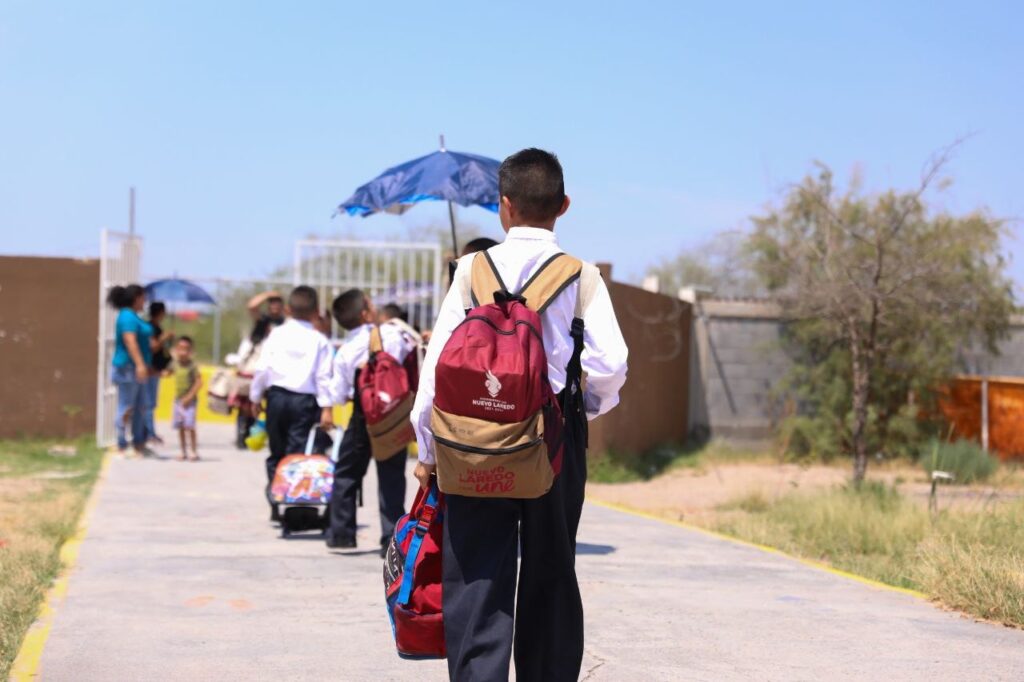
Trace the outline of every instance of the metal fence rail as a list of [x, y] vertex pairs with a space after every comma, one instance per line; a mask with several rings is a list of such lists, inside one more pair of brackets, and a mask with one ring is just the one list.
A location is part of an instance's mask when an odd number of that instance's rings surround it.
[[430, 328], [440, 307], [442, 292], [442, 257], [440, 245], [428, 243], [376, 243], [340, 241], [303, 240], [295, 244], [293, 283], [313, 286], [318, 292], [322, 307], [328, 307], [335, 296], [350, 288], [359, 288], [369, 295], [378, 307], [388, 303], [396, 303], [407, 310], [410, 324], [422, 328]]

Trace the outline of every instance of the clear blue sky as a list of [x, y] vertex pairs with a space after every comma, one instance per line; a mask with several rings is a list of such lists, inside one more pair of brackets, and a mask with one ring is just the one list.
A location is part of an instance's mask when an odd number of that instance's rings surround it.
[[[948, 169], [957, 181], [943, 201], [955, 211], [986, 205], [998, 216], [1024, 216], [1024, 11], [1020, 2], [594, 3], [171, 2], [167, 3], [6, 0], [0, 7], [0, 253], [96, 255], [100, 227], [125, 228], [128, 185], [139, 188], [138, 229], [146, 238], [145, 272], [253, 276], [290, 263], [293, 240], [307, 235], [349, 233], [370, 238], [447, 218], [440, 205], [420, 206], [403, 217], [330, 218], [333, 208], [359, 185], [390, 165], [433, 151], [443, 131], [451, 148], [500, 158], [526, 145], [556, 150], [564, 164], [573, 207], [559, 227], [564, 247], [592, 260], [612, 260], [620, 277], [637, 276], [648, 263], [745, 221], [821, 159], [844, 177], [858, 164], [872, 187], [913, 185], [928, 154], [959, 136], [975, 132]], [[497, 237], [497, 217], [475, 207], [459, 214]], [[1024, 262], [1014, 262], [1011, 273], [1022, 283]]]

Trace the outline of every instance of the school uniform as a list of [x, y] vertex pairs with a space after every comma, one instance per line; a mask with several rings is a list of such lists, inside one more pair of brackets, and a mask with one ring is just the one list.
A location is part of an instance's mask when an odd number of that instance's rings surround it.
[[[494, 499], [446, 495], [443, 554], [443, 607], [450, 679], [461, 681], [507, 680], [514, 641], [517, 680], [577, 680], [583, 655], [583, 608], [574, 566], [576, 534], [582, 510], [586, 477], [587, 422], [617, 406], [626, 375], [627, 350], [606, 287], [601, 281], [583, 315], [584, 331], [581, 365], [588, 378], [581, 405], [579, 393], [563, 391], [574, 343], [570, 333], [580, 283], [574, 282], [558, 295], [541, 317], [548, 364], [548, 378], [567, 415], [566, 442], [561, 473], [548, 493], [537, 499]], [[417, 398], [411, 414], [423, 463], [435, 464], [430, 418], [435, 388], [435, 369], [441, 350], [466, 313], [459, 287], [453, 287], [445, 298], [423, 364]], [[512, 227], [503, 243], [488, 250], [502, 281], [513, 291], [518, 291], [544, 262], [561, 251], [553, 231], [529, 227]], [[467, 275], [473, 256], [460, 259], [456, 276]], [[521, 550], [518, 602], [516, 598], [517, 550]]]
[[[370, 337], [373, 325], [367, 324], [351, 331], [335, 356], [333, 364], [332, 395], [335, 403], [344, 404], [350, 400], [354, 401], [353, 412], [343, 437], [335, 469], [331, 501], [329, 507], [330, 523], [326, 541], [332, 544], [352, 544], [356, 538], [356, 499], [371, 458], [371, 445], [362, 406], [356, 394], [359, 373], [370, 357]], [[398, 519], [403, 515], [406, 488], [405, 467], [408, 449], [404, 447], [385, 460], [376, 460], [381, 531], [380, 543], [383, 547], [389, 542]], [[381, 325], [380, 330], [382, 350], [402, 363], [410, 349], [395, 325]]]
[[331, 406], [331, 365], [332, 349], [329, 340], [309, 322], [290, 318], [272, 330], [264, 343], [254, 372], [249, 398], [256, 405], [266, 396], [266, 429], [269, 443], [270, 453], [266, 460], [266, 471], [269, 485], [272, 481], [278, 464], [285, 455], [303, 452], [309, 432], [320, 419], [320, 408]]

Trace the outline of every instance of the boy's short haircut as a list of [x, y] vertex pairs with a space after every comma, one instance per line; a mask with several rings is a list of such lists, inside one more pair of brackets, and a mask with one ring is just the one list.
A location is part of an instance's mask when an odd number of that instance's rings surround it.
[[364, 293], [358, 289], [351, 289], [336, 297], [332, 305], [332, 314], [339, 325], [348, 332], [357, 328], [363, 323], [362, 312], [367, 309], [368, 301]]
[[463, 256], [482, 251], [484, 251], [498, 245], [499, 242], [489, 237], [479, 237], [468, 242], [461, 251]]
[[564, 181], [562, 168], [556, 156], [549, 152], [534, 148], [528, 148], [514, 154], [505, 159], [500, 166], [498, 173], [500, 196], [508, 198], [515, 207], [521, 217], [529, 222], [546, 222], [558, 217], [565, 200]]
[[388, 303], [381, 308], [382, 312], [387, 319], [394, 319], [396, 318], [406, 322], [408, 321], [408, 314], [405, 309], [404, 309], [396, 303]]
[[194, 347], [194, 343], [193, 338], [187, 335], [182, 335], [177, 337], [177, 343], [184, 342], [188, 343], [189, 347]]
[[166, 305], [162, 302], [158, 301], [154, 301], [149, 304], [149, 315], [151, 319], [157, 316], [166, 312]]
[[280, 296], [271, 296], [266, 299], [267, 304], [284, 304], [284, 299]]
[[288, 304], [294, 317], [302, 319], [307, 319], [317, 314], [318, 309], [318, 297], [315, 289], [306, 285], [301, 285], [294, 288], [290, 294]]

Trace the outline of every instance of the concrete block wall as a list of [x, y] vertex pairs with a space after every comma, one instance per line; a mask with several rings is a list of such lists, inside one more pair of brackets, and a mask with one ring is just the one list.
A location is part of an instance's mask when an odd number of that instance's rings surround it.
[[[778, 306], [770, 301], [700, 298], [692, 295], [682, 297], [693, 305], [693, 319], [690, 370], [689, 434], [691, 438], [718, 437], [733, 439], [763, 439], [771, 437], [782, 412], [777, 389], [790, 370], [793, 362], [783, 349], [781, 340], [784, 324]], [[994, 356], [978, 348], [962, 354], [960, 371], [967, 374], [1013, 377], [1024, 377], [1024, 316], [1014, 316], [1009, 335], [1000, 345], [1000, 354]]]
[[695, 303], [691, 365], [691, 407], [689, 413], [691, 436], [699, 438], [709, 436], [743, 439], [760, 439], [770, 435], [779, 411], [772, 392], [786, 374], [790, 364], [779, 343], [782, 327], [778, 307], [766, 301], [702, 300]]

